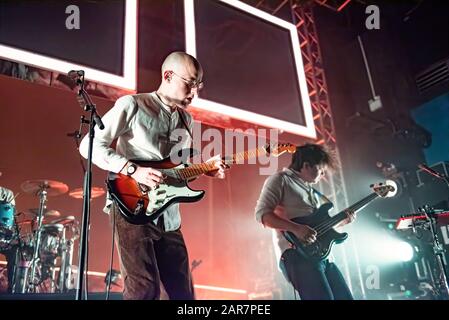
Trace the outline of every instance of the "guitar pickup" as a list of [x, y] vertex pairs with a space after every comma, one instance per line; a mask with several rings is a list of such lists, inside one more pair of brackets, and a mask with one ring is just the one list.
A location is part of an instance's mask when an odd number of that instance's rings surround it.
[[144, 201], [143, 199], [139, 199], [137, 202], [136, 206], [133, 213], [135, 214], [133, 215], [138, 215], [142, 212], [144, 205]]
[[143, 184], [138, 183], [139, 188], [142, 193], [145, 194], [149, 192], [150, 190], [151, 189], [147, 186]]

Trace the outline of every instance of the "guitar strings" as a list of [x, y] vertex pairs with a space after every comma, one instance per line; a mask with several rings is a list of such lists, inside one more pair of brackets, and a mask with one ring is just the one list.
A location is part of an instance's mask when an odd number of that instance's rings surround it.
[[323, 222], [324, 223], [319, 224], [314, 228], [317, 233], [318, 236], [323, 234], [330, 230], [333, 226], [333, 225], [339, 220], [334, 218], [338, 216], [335, 216], [328, 220]]
[[[323, 222], [314, 227], [315, 231], [316, 231], [318, 236], [322, 235], [328, 231], [333, 227], [335, 223], [340, 222], [337, 220], [341, 221], [345, 219], [338, 218], [340, 214], [336, 215], [330, 219]], [[358, 203], [356, 204], [361, 205], [371, 202], [373, 199], [370, 198], [378, 196], [375, 192], [364, 199]], [[354, 207], [355, 205], [351, 206]]]

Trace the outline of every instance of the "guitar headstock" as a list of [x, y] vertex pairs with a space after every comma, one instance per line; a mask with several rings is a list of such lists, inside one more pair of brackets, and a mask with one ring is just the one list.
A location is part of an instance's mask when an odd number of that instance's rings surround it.
[[390, 180], [389, 180], [384, 183], [382, 183], [374, 184], [370, 186], [373, 190], [374, 192], [378, 194], [378, 196], [383, 198], [387, 197], [393, 197], [396, 195], [397, 191], [397, 185], [394, 181]]
[[276, 157], [278, 157], [284, 153], [287, 152], [291, 154], [295, 153], [296, 151], [296, 146], [292, 144], [288, 143], [275, 143], [273, 144], [269, 144], [264, 147], [264, 148], [267, 153], [267, 154], [271, 154]]

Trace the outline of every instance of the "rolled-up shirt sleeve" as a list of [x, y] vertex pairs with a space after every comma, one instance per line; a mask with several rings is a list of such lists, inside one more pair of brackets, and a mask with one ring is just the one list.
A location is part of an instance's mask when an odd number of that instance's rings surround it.
[[255, 217], [258, 222], [263, 223], [262, 216], [268, 213], [273, 213], [278, 205], [282, 202], [283, 194], [283, 186], [284, 182], [282, 176], [279, 174], [275, 174], [266, 179], [264, 184], [259, 198], [256, 205], [255, 212]]
[[[110, 146], [115, 139], [130, 129], [130, 122], [137, 112], [137, 105], [135, 99], [129, 95], [118, 99], [115, 104], [102, 118], [105, 128], [101, 131], [97, 126], [95, 129], [95, 136], [93, 144], [92, 159], [93, 163], [102, 169], [118, 173], [124, 167], [128, 160], [124, 156], [119, 154], [112, 148]], [[81, 141], [79, 150], [81, 155], [87, 159], [88, 151], [89, 138], [88, 133]]]

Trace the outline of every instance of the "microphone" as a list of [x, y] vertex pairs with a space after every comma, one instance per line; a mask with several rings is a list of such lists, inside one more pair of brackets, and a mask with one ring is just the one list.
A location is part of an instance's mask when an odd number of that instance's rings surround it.
[[442, 174], [436, 171], [424, 164], [419, 164], [418, 167], [429, 174], [438, 178], [443, 179], [446, 177]]
[[80, 77], [84, 76], [84, 71], [82, 70], [70, 70], [67, 74], [67, 76], [73, 79], [74, 78]]

